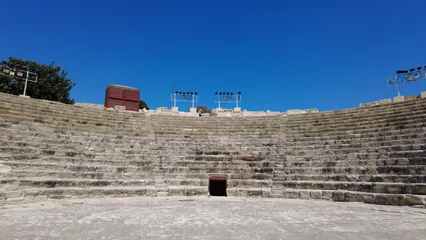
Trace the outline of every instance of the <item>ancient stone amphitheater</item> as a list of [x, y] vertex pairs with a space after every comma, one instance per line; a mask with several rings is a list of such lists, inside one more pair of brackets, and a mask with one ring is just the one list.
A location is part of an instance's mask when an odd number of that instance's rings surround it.
[[320, 199], [338, 201], [356, 201], [369, 203], [393, 205], [426, 205], [426, 98], [397, 103], [327, 112], [287, 115], [252, 117], [189, 117], [110, 111], [0, 94], [0, 204], [20, 203], [62, 198], [156, 196], [187, 196], [211, 194], [244, 197]]

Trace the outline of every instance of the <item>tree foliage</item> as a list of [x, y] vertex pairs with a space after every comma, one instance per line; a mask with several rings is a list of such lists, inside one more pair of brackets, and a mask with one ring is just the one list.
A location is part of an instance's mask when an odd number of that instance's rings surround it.
[[145, 101], [141, 100], [139, 102], [139, 109], [141, 109], [146, 108], [144, 109], [149, 110], [149, 108], [147, 104], [146, 105]]
[[[18, 58], [10, 57], [8, 63], [11, 64], [23, 66], [27, 66], [29, 71], [38, 74], [38, 79], [36, 83], [28, 82], [26, 94], [27, 95], [33, 98], [57, 101], [69, 104], [73, 104], [75, 100], [70, 98], [70, 92], [76, 83], [72, 82], [71, 79], [67, 78], [68, 73], [59, 66], [55, 66], [55, 61], [48, 65], [40, 64], [34, 61], [24, 60]], [[0, 75], [0, 91], [17, 95], [23, 93], [25, 81], [5, 76]]]
[[207, 108], [207, 106], [197, 106], [196, 110], [198, 113], [201, 109], [202, 113], [211, 113], [212, 110]]

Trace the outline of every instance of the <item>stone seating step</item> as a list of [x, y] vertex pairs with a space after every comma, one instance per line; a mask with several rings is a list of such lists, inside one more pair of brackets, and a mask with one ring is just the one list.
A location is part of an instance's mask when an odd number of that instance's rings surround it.
[[[392, 107], [396, 108], [396, 106], [399, 106], [394, 104], [393, 103], [394, 106]], [[375, 113], [377, 111], [376, 109]], [[15, 99], [15, 101], [16, 101], [16, 100]]]
[[[296, 168], [305, 167], [359, 167], [366, 166], [364, 167], [387, 166], [392, 166], [396, 165], [400, 166], [413, 165], [426, 165], [426, 156], [406, 158], [395, 158], [373, 159], [368, 158], [364, 159], [348, 160], [348, 156], [343, 156], [340, 155], [336, 156], [332, 156], [328, 158], [323, 158], [319, 157], [319, 160], [313, 160], [314, 157], [307, 157], [289, 158], [289, 157], [281, 162], [275, 162], [279, 163], [279, 167], [298, 167]], [[319, 156], [315, 156], [316, 159]]]
[[425, 99], [417, 99], [419, 100], [409, 102], [395, 103], [388, 105], [384, 105], [372, 107], [362, 108], [357, 108], [338, 110], [323, 112], [290, 115], [288, 116], [289, 122], [293, 121], [296, 122], [305, 121], [306, 123], [310, 122], [314, 122], [323, 119], [331, 119], [331, 121], [340, 120], [340, 119], [349, 118], [356, 116], [365, 117], [377, 115], [385, 113], [392, 113], [396, 114], [405, 112], [417, 108], [423, 108], [426, 103]]
[[288, 139], [306, 138], [307, 139], [326, 137], [329, 138], [353, 138], [372, 137], [385, 136], [390, 133], [394, 135], [405, 132], [409, 131], [413, 132], [418, 131], [424, 132], [426, 126], [422, 119], [403, 126], [387, 126], [383, 127], [377, 126], [372, 126], [368, 125], [363, 128], [359, 128], [355, 127], [352, 128], [348, 127], [342, 127], [341, 129], [333, 128], [328, 129], [321, 132], [315, 132], [310, 129], [305, 131], [303, 130], [297, 130], [291, 131], [283, 130], [283, 131]]
[[[424, 127], [423, 120], [426, 114], [421, 114], [423, 115], [413, 117], [408, 120], [404, 121], [400, 121], [380, 123], [377, 122], [373, 123], [366, 123], [361, 125], [357, 125], [353, 123], [340, 123], [340, 125], [328, 126], [324, 126], [310, 127], [303, 125], [292, 127], [284, 126], [280, 129], [285, 132], [289, 135], [300, 136], [306, 135], [307, 136], [311, 135], [316, 136], [321, 134], [338, 135], [343, 132], [344, 133], [351, 131], [355, 134], [366, 134], [370, 132], [390, 131], [395, 130], [401, 130], [413, 128], [419, 128]], [[360, 120], [355, 118], [354, 121]]]
[[60, 105], [45, 104], [41, 103], [36, 100], [32, 99], [26, 104], [20, 103], [21, 99], [15, 99], [7, 100], [3, 99], [2, 106], [4, 108], [12, 110], [16, 110], [24, 112], [38, 112], [42, 113], [46, 115], [55, 115], [64, 116], [64, 118], [74, 117], [85, 117], [89, 116], [94, 118], [105, 119], [109, 120], [112, 118], [120, 119], [122, 121], [130, 120], [134, 119], [138, 117], [141, 118], [145, 117], [145, 115], [140, 113], [132, 112], [118, 112], [114, 111], [112, 112], [101, 109], [88, 109], [73, 105]]
[[283, 154], [286, 161], [289, 165], [296, 161], [300, 163], [307, 162], [321, 161], [328, 162], [336, 162], [344, 160], [348, 162], [362, 160], [368, 161], [369, 160], [386, 160], [393, 161], [399, 159], [405, 159], [422, 158], [426, 157], [425, 148], [426, 144], [420, 144], [416, 145], [412, 145], [406, 146], [407, 151], [402, 148], [395, 147], [393, 151], [385, 148], [376, 148], [376, 151], [355, 152], [355, 150], [349, 150], [331, 151], [327, 150], [317, 151], [307, 151], [305, 152], [301, 151], [295, 152], [291, 154], [287, 151]]
[[389, 147], [401, 145], [420, 144], [425, 144], [426, 132], [421, 134], [412, 134], [400, 135], [398, 136], [399, 140], [395, 140], [377, 141], [373, 141], [368, 138], [350, 139], [337, 140], [323, 139], [318, 139], [318, 143], [319, 142], [323, 143], [320, 145], [314, 145], [310, 144], [300, 145], [295, 145], [292, 139], [290, 142], [287, 138], [286, 145], [282, 148], [287, 151], [310, 151], [324, 149], [330, 150], [339, 149], [366, 149], [374, 147]]
[[300, 189], [309, 189], [332, 190], [343, 190], [356, 191], [367, 192], [380, 193], [401, 194], [405, 194], [426, 195], [426, 183], [402, 183], [380, 182], [349, 182], [337, 181], [339, 182], [331, 181], [273, 181], [273, 189], [287, 189], [291, 188]]
[[57, 157], [29, 158], [24, 154], [24, 158], [12, 156], [6, 158], [0, 156], [0, 163], [5, 164], [16, 164], [20, 163], [27, 164], [35, 163], [40, 164], [57, 164], [71, 166], [90, 166], [94, 165], [98, 167], [124, 167], [122, 168], [131, 167], [142, 167], [151, 168], [169, 166], [195, 168], [199, 167], [212, 168], [231, 168], [260, 167], [267, 167], [272, 166], [272, 162], [268, 162], [264, 161], [260, 162], [239, 160], [227, 161], [186, 161], [188, 160], [180, 161], [164, 161], [161, 163], [152, 158], [151, 160], [120, 160], [98, 159], [93, 159], [69, 157]]
[[[356, 137], [348, 135], [343, 135], [336, 137], [337, 136], [322, 135], [319, 137], [296, 137], [296, 138], [288, 136], [282, 140], [286, 140], [287, 146], [304, 147], [309, 146], [330, 147], [336, 144], [352, 144], [350, 143], [378, 144], [382, 142], [397, 141], [397, 140], [410, 142], [410, 140], [423, 140], [422, 136], [425, 136], [425, 132], [423, 129], [421, 132], [408, 134], [404, 133], [392, 132], [383, 132], [377, 135], [369, 134], [366, 136], [360, 136]], [[413, 130], [414, 132], [419, 130]]]
[[[95, 172], [87, 172], [81, 171], [77, 172], [73, 171], [58, 171], [36, 170], [30, 170], [32, 171], [20, 170], [14, 170], [11, 172], [0, 172], [0, 178], [3, 179], [43, 178], [87, 179], [149, 179], [153, 178], [154, 174], [153, 172], [117, 173]], [[216, 173], [168, 173], [164, 174], [164, 178], [185, 180], [186, 179], [199, 179], [204, 180], [209, 179], [210, 176], [221, 175]], [[268, 174], [262, 174], [258, 173], [250, 174], [227, 173], [225, 174], [229, 180], [233, 179], [238, 180], [270, 180], [272, 175]]]
[[[261, 180], [249, 179], [245, 180], [239, 179], [228, 179], [227, 182], [229, 188], [271, 188], [272, 184], [272, 180]], [[208, 178], [200, 179], [195, 179], [187, 178], [185, 179], [165, 179], [165, 184], [168, 186], [181, 186], [185, 185], [200, 186], [208, 186], [209, 184], [209, 180]]]
[[360, 202], [383, 205], [394, 205], [399, 206], [406, 205], [410, 206], [417, 205], [422, 205], [426, 207], [426, 196], [422, 195], [404, 194], [394, 194], [372, 193], [361, 192], [342, 190], [322, 190], [300, 189], [288, 189], [284, 190], [271, 190], [271, 198], [278, 198], [301, 199], [308, 199], [329, 200], [341, 202]]
[[281, 182], [284, 181], [331, 181], [354, 182], [386, 182], [409, 183], [426, 183], [426, 175], [395, 175], [391, 174], [369, 175], [342, 174], [330, 175], [314, 175], [294, 174], [289, 175], [277, 175], [272, 178], [273, 181]]
[[[101, 187], [79, 188], [75, 187], [55, 188], [31, 188], [5, 192], [4, 193], [7, 202], [23, 203], [41, 201], [51, 199], [69, 199], [88, 198], [111, 197], [123, 197], [146, 196], [157, 196], [157, 192], [168, 192], [168, 196], [207, 196], [207, 187], [191, 186], [177, 187], [179, 186], [164, 188], [157, 188], [153, 186], [144, 186], [142, 187]], [[14, 199], [18, 199], [19, 201], [14, 201]]]
[[87, 172], [81, 171], [77, 172], [73, 171], [58, 171], [36, 170], [30, 170], [32, 171], [22, 170], [14, 170], [10, 172], [0, 172], [0, 179], [14, 179], [37, 178], [44, 178], [67, 179], [114, 179], [112, 180], [119, 179], [133, 180], [142, 179], [152, 179], [154, 174], [152, 172], [130, 173], [117, 173], [95, 172]]
[[334, 112], [315, 113], [311, 114], [291, 115], [285, 117], [285, 123], [291, 126], [294, 125], [301, 124], [309, 126], [309, 125], [314, 126], [322, 123], [327, 124], [337, 122], [343, 122], [352, 120], [356, 118], [361, 119], [361, 121], [368, 121], [379, 120], [384, 119], [390, 116], [395, 117], [411, 117], [406, 113], [411, 112], [415, 112], [424, 109], [426, 105], [426, 101], [421, 103], [414, 104], [398, 109], [393, 106], [389, 108], [367, 114], [356, 114], [356, 111], [349, 112], [345, 115], [337, 116], [332, 113]]
[[[172, 127], [165, 127], [153, 125], [147, 122], [149, 119], [137, 122], [126, 121], [125, 123], [120, 121], [116, 122], [112, 121], [105, 121], [105, 119], [94, 120], [93, 118], [76, 119], [76, 116], [70, 116], [70, 118], [64, 118], [64, 116], [58, 117], [48, 115], [41, 117], [39, 112], [33, 113], [22, 113], [22, 111], [16, 110], [17, 111], [1, 109], [0, 105], [0, 110], [2, 110], [5, 118], [18, 120], [19, 121], [39, 123], [68, 128], [72, 126], [78, 126], [78, 128], [83, 129], [89, 127], [99, 127], [105, 130], [112, 127], [115, 131], [120, 130], [125, 131], [129, 129], [141, 131], [148, 131], [152, 128], [157, 129], [157, 134], [182, 134], [178, 127], [177, 129], [175, 123], [170, 124]], [[257, 132], [261, 133], [268, 129], [273, 130], [267, 126], [259, 126], [259, 124], [253, 125], [247, 124], [244, 128], [226, 123], [221, 125], [220, 130], [225, 130], [228, 132], [244, 132], [246, 127], [250, 127], [250, 132], [254, 133]], [[219, 128], [214, 128], [211, 126], [197, 129], [193, 127], [188, 131], [182, 131], [186, 134], [196, 134], [194, 135], [211, 133], [212, 130], [216, 130]], [[182, 125], [186, 125], [189, 123], [182, 123]], [[278, 129], [277, 125], [274, 129]]]
[[22, 187], [37, 188], [43, 187], [50, 188], [73, 187], [96, 187], [119, 186], [151, 186], [155, 184], [154, 179], [135, 179], [131, 180], [123, 179], [116, 179], [112, 180], [104, 179], [61, 179], [39, 178], [32, 179], [26, 178], [21, 179], [0, 179], [0, 183], [6, 185], [6, 183], [10, 187], [16, 186], [22, 188]]
[[[380, 112], [370, 116], [358, 116], [354, 115], [346, 118], [335, 119], [326, 117], [320, 119], [308, 121], [300, 120], [296, 121], [292, 121], [292, 117], [290, 116], [285, 120], [284, 126], [288, 129], [305, 129], [312, 128], [314, 129], [319, 127], [330, 128], [339, 128], [345, 125], [356, 126], [361, 127], [366, 125], [375, 124], [380, 124], [391, 125], [394, 123], [399, 123], [409, 121], [412, 119], [420, 119], [424, 114], [424, 109], [426, 105], [424, 106], [416, 108], [406, 109], [402, 112], [398, 113], [390, 112], [392, 113]], [[360, 121], [355, 121], [356, 118]]]
[[34, 163], [12, 162], [0, 161], [0, 164], [11, 167], [12, 171], [18, 170], [33, 171], [31, 170], [40, 171], [40, 170], [47, 171], [61, 171], [90, 172], [113, 173], [126, 173], [151, 172], [157, 170], [165, 174], [176, 173], [219, 173], [217, 174], [226, 173], [245, 173], [249, 174], [262, 173], [270, 174], [274, 170], [271, 168], [243, 168], [231, 166], [203, 167], [204, 166], [196, 167], [178, 167], [167, 165], [162, 167], [146, 166], [141, 167], [129, 166], [119, 166], [97, 165], [60, 164], [52, 163]]
[[277, 176], [289, 174], [303, 174], [314, 175], [323, 174], [327, 175], [344, 174], [374, 175], [379, 174], [409, 175], [426, 175], [426, 165], [413, 165], [401, 166], [395, 165], [393, 166], [386, 166], [356, 167], [321, 167], [293, 168], [275, 168], [273, 172]]

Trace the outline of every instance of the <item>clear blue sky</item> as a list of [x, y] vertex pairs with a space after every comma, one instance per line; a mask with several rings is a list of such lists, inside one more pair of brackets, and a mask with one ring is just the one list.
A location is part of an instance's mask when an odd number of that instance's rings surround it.
[[[252, 1], [218, 1], [152, 0], [148, 1], [66, 0], [1, 0], [0, 13], [1, 27], [0, 48], [0, 60], [13, 56], [47, 64], [54, 61], [69, 72], [69, 77], [77, 83], [70, 96], [78, 102], [103, 103], [107, 84], [123, 84], [141, 89], [141, 97], [152, 108], [163, 106], [171, 107], [170, 96], [173, 81], [177, 90], [199, 91], [199, 105], [206, 105], [211, 108], [215, 107], [215, 91], [243, 91], [242, 109], [284, 111], [291, 109], [317, 108], [321, 111], [357, 107], [359, 103], [389, 98], [396, 95], [396, 88], [387, 88], [386, 79], [395, 74], [395, 70], [413, 67], [426, 63], [426, 0], [370, 0]], [[402, 95], [418, 94], [416, 83], [402, 86]], [[419, 91], [426, 91], [426, 80], [418, 83]], [[179, 104], [180, 110], [186, 110], [189, 104]]]

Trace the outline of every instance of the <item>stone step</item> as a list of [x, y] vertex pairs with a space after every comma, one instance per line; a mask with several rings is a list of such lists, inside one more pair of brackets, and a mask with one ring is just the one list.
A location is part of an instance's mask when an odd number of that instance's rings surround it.
[[[424, 114], [424, 109], [426, 106], [421, 107], [423, 108], [407, 109], [400, 113], [380, 113], [370, 116], [351, 116], [346, 118], [336, 119], [326, 117], [312, 121], [293, 121], [290, 115], [285, 123], [285, 127], [290, 130], [291, 129], [307, 129], [309, 128], [316, 129], [320, 127], [329, 128], [338, 128], [342, 127], [346, 125], [360, 127], [377, 124], [382, 125], [391, 125], [397, 123], [407, 122], [414, 119], [421, 119]], [[359, 121], [355, 121], [355, 119], [359, 119]]]
[[[272, 184], [272, 180], [256, 180], [250, 179], [246, 180], [238, 179], [228, 179], [227, 182], [229, 188], [271, 188]], [[187, 178], [185, 179], [165, 179], [165, 184], [168, 186], [181, 186], [185, 185], [200, 186], [208, 186], [209, 184], [209, 180], [208, 178], [200, 179], [193, 179]]]
[[[398, 165], [396, 166], [419, 165], [426, 165], [426, 156], [405, 158], [395, 158], [381, 157], [381, 159], [377, 159], [373, 158], [365, 157], [357, 159], [356, 155], [349, 155], [356, 157], [350, 158], [346, 155], [333, 155], [329, 157], [320, 157], [316, 156], [312, 157], [303, 157], [291, 158], [287, 155], [287, 159], [279, 160], [276, 163], [276, 167], [282, 168], [295, 167], [299, 168], [302, 167], [308, 168], [311, 167], [360, 167], [391, 166]], [[354, 160], [346, 160], [348, 159], [356, 159]]]
[[14, 179], [37, 178], [44, 178], [67, 179], [106, 179], [110, 180], [123, 179], [127, 180], [136, 179], [152, 179], [155, 174], [151, 172], [121, 173], [91, 172], [79, 171], [78, 172], [72, 171], [60, 171], [38, 170], [31, 169], [27, 170], [15, 170], [8, 172], [0, 172], [0, 179]]
[[389, 147], [401, 145], [420, 144], [425, 144], [426, 132], [421, 134], [404, 134], [398, 135], [399, 140], [395, 140], [393, 139], [389, 140], [373, 141], [375, 139], [367, 138], [349, 139], [335, 140], [331, 140], [328, 138], [319, 138], [315, 141], [322, 144], [317, 145], [307, 144], [301, 144], [295, 145], [293, 140], [285, 142], [288, 145], [283, 147], [284, 150], [305, 151], [309, 151], [323, 149], [331, 150], [338, 149], [366, 149], [374, 147]]
[[7, 201], [12, 201], [17, 198], [23, 201], [16, 203], [24, 203], [33, 202], [51, 199], [68, 199], [89, 198], [112, 197], [123, 197], [146, 196], [157, 196], [157, 192], [168, 192], [168, 196], [207, 196], [207, 187], [191, 186], [178, 187], [158, 188], [151, 186], [145, 186], [141, 187], [100, 187], [80, 188], [76, 187], [54, 188], [32, 188], [3, 192]]
[[271, 190], [271, 197], [274, 198], [304, 199], [316, 199], [329, 200], [341, 202], [361, 202], [373, 204], [386, 205], [394, 205], [399, 206], [406, 205], [410, 206], [417, 205], [422, 205], [426, 207], [426, 196], [422, 195], [402, 194], [394, 194], [372, 193], [361, 192], [341, 190], [322, 190], [300, 189], [287, 189], [285, 190]]
[[119, 179], [110, 180], [104, 179], [61, 179], [39, 178], [31, 179], [26, 178], [22, 179], [0, 179], [1, 184], [9, 185], [9, 187], [15, 187], [24, 188], [22, 187], [31, 188], [38, 188], [43, 187], [50, 188], [73, 187], [98, 187], [121, 186], [125, 187], [130, 186], [151, 186], [155, 184], [154, 179], [133, 179], [135, 180]]
[[380, 114], [390, 114], [388, 113], [396, 114], [403, 113], [410, 110], [420, 108], [424, 109], [426, 102], [424, 99], [419, 99], [414, 101], [398, 103], [394, 103], [387, 105], [383, 105], [371, 107], [361, 108], [356, 108], [339, 110], [335, 110], [326, 112], [322, 112], [303, 114], [288, 115], [288, 122], [302, 122], [306, 123], [313, 122], [323, 119], [330, 119], [333, 121], [349, 118], [353, 118], [355, 116], [365, 117], [372, 116], [380, 116]]
[[327, 181], [358, 182], [382, 182], [411, 183], [426, 183], [426, 175], [395, 175], [391, 174], [369, 175], [342, 174], [330, 175], [315, 175], [293, 174], [287, 175], [278, 175], [272, 178], [273, 181], [281, 182], [284, 181]]
[[[35, 178], [54, 178], [77, 179], [142, 179], [153, 178], [155, 172], [146, 172], [124, 173], [116, 173], [94, 172], [89, 172], [81, 171], [77, 172], [71, 171], [59, 171], [37, 170], [29, 169], [32, 171], [22, 170], [14, 170], [11, 172], [0, 172], [0, 178], [5, 179], [12, 179]], [[168, 173], [163, 176], [172, 179], [180, 180], [191, 179], [200, 179], [202, 180], [209, 179], [210, 176], [219, 174], [215, 173]], [[228, 180], [271, 180], [271, 174], [262, 174], [258, 173], [250, 174], [226, 173]]]
[[294, 168], [296, 167], [288, 168], [275, 168], [273, 172], [275, 176], [290, 174], [302, 174], [315, 175], [322, 174], [326, 175], [345, 174], [371, 175], [382, 174], [407, 175], [426, 175], [426, 165], [416, 165], [400, 166], [396, 165], [394, 166], [386, 166], [352, 167], [308, 167], [304, 168], [302, 167]]
[[405, 124], [404, 127], [387, 126], [383, 127], [377, 126], [367, 126], [363, 128], [359, 128], [355, 127], [351, 128], [347, 126], [340, 129], [334, 128], [328, 129], [321, 132], [309, 131], [311, 130], [304, 131], [300, 130], [296, 131], [288, 131], [284, 130], [286, 138], [291, 139], [305, 138], [307, 139], [327, 137], [328, 138], [351, 138], [370, 137], [385, 136], [384, 133], [389, 134], [398, 135], [398, 133], [409, 132], [414, 132], [419, 131], [424, 132], [426, 125], [422, 120], [408, 124]]
[[232, 166], [202, 167], [204, 166], [196, 167], [176, 167], [167, 165], [162, 167], [146, 166], [141, 167], [127, 166], [110, 166], [106, 165], [70, 164], [42, 163], [34, 163], [14, 162], [0, 161], [0, 164], [11, 167], [12, 171], [20, 170], [31, 171], [33, 170], [38, 171], [42, 170], [45, 171], [60, 171], [89, 172], [112, 173], [128, 173], [149, 172], [158, 171], [166, 174], [164, 175], [178, 173], [211, 173], [215, 174], [240, 173], [245, 173], [250, 175], [258, 173], [271, 174], [274, 170], [271, 168], [241, 168], [237, 166]]
[[356, 191], [367, 192], [380, 193], [401, 194], [405, 194], [426, 195], [426, 183], [401, 183], [379, 182], [346, 182], [338, 181], [340, 182], [326, 181], [273, 181], [273, 189], [306, 189], [329, 190], [343, 190]]

